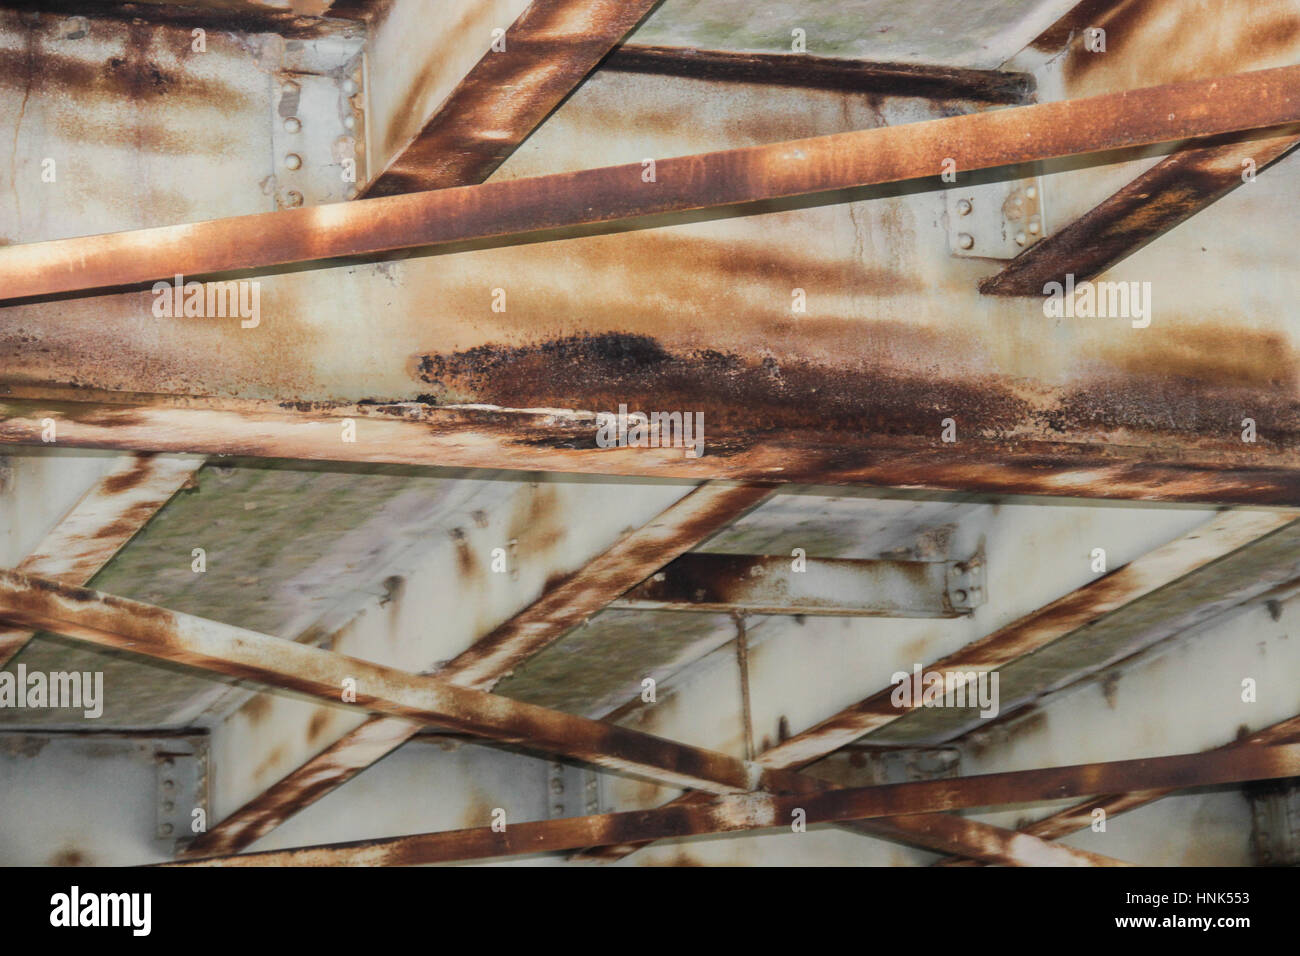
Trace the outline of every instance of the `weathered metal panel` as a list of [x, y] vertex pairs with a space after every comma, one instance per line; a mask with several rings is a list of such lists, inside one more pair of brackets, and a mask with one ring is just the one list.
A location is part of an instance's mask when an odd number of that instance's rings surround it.
[[948, 0], [802, 0], [797, 4], [755, 4], [740, 0], [666, 0], [630, 39], [636, 43], [714, 47], [731, 50], [780, 53], [792, 51], [796, 38], [792, 31], [800, 28], [809, 54], [850, 58], [950, 64], [974, 68], [994, 68], [1043, 32], [1074, 5], [1075, 0], [965, 0], [957, 5]]

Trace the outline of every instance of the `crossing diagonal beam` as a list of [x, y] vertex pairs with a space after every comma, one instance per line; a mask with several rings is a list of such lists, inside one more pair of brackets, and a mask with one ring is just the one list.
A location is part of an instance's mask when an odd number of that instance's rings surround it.
[[399, 718], [571, 758], [677, 786], [720, 793], [792, 787], [798, 792], [816, 784], [798, 775], [767, 771], [726, 755], [456, 685], [439, 678], [422, 676], [252, 631], [99, 592], [0, 569], [0, 621], [56, 632], [100, 646], [131, 652], [243, 680], [250, 680], [342, 704], [346, 703]]
[[1080, 765], [789, 795], [758, 793], [725, 795], [702, 805], [670, 805], [656, 809], [513, 824], [501, 831], [486, 827], [258, 853], [200, 861], [214, 864], [267, 866], [364, 865], [409, 865], [565, 850], [597, 843], [637, 842], [703, 834], [762, 830], [791, 825], [794, 819], [813, 824], [1044, 801], [1116, 789], [1182, 788], [1291, 777], [1300, 774], [1300, 744], [1235, 748], [1213, 752]]

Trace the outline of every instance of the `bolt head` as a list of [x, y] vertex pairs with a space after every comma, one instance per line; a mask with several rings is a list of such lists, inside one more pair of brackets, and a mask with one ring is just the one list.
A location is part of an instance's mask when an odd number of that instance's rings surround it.
[[290, 133], [296, 133], [300, 131], [302, 126], [300, 119], [292, 116], [285, 119], [283, 125], [285, 130]]
[[295, 153], [290, 153], [285, 156], [284, 163], [285, 167], [290, 170], [296, 170], [300, 168], [302, 164], [301, 157]]
[[961, 249], [966, 250], [973, 248], [974, 242], [974, 238], [971, 234], [963, 233], [958, 236], [958, 244]]
[[966, 199], [960, 199], [957, 204], [957, 209], [960, 215], [964, 216], [969, 215], [972, 211], [972, 203]]

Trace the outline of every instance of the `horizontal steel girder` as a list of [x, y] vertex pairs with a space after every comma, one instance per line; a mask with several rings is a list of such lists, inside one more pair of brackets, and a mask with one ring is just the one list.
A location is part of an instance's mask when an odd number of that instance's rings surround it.
[[192, 276], [499, 237], [521, 237], [547, 230], [626, 221], [654, 214], [721, 207], [939, 175], [951, 163], [965, 171], [1300, 122], [1300, 65], [1069, 100], [657, 161], [655, 177], [645, 177], [642, 163], [127, 232], [11, 246], [0, 249], [0, 299], [14, 299], [142, 283], [182, 274]]
[[614, 607], [657, 610], [732, 611], [762, 614], [793, 614], [925, 618], [950, 618], [969, 613], [984, 600], [980, 563], [837, 559], [691, 552], [680, 557], [616, 601]]

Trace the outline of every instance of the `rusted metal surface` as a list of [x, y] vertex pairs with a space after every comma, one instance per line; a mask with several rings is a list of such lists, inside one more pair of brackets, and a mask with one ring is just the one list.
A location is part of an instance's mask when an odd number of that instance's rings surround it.
[[[124, 460], [91, 489], [18, 567], [22, 573], [47, 577], [71, 585], [84, 585], [132, 538], [175, 493], [187, 484], [203, 462], [202, 458], [161, 457], [146, 453], [139, 453]], [[27, 645], [33, 631], [0, 627], [0, 669]]]
[[[1191, 441], [1178, 449], [1024, 441], [1013, 443], [973, 439], [951, 446], [933, 438], [777, 429], [731, 432], [732, 447], [694, 459], [685, 458], [680, 448], [604, 450], [594, 447], [595, 420], [563, 411], [417, 405], [325, 405], [154, 397], [143, 403], [0, 400], [0, 443], [39, 444], [46, 417], [56, 421], [61, 446], [327, 460], [682, 478], [871, 485], [1085, 497], [1300, 506], [1300, 457], [1288, 450], [1245, 451], [1234, 430], [1194, 454]], [[349, 418], [357, 424], [358, 441], [342, 442], [342, 428]]]
[[722, 793], [788, 785], [807, 786], [806, 779], [778, 772], [769, 773], [725, 755], [458, 686], [442, 679], [413, 675], [384, 666], [144, 604], [11, 571], [0, 571], [0, 618], [26, 627], [46, 629], [103, 646], [142, 654], [236, 678], [253, 680], [338, 703], [350, 687], [359, 707], [422, 723], [579, 759], [617, 771], [650, 776], [667, 784]]
[[1245, 183], [1247, 162], [1252, 176], [1296, 146], [1300, 128], [1293, 127], [1281, 135], [1261, 137], [1238, 137], [1219, 145], [1180, 150], [1146, 172], [1073, 223], [1027, 250], [999, 273], [981, 282], [980, 292], [991, 295], [1042, 296], [1048, 282], [1065, 282], [1068, 273], [1080, 282], [1095, 277]]
[[760, 614], [795, 614], [943, 618], [969, 613], [978, 601], [970, 588], [949, 589], [950, 575], [957, 575], [958, 562], [933, 562], [839, 559], [692, 552], [675, 560], [615, 602], [615, 606], [638, 609], [704, 611], [733, 611]]
[[[924, 671], [974, 673], [994, 671], [1057, 640], [1191, 572], [1293, 523], [1292, 515], [1230, 512], [1220, 515], [1178, 539], [1135, 560], [958, 651], [926, 666]], [[892, 685], [760, 754], [757, 764], [787, 770], [802, 768], [867, 734], [904, 717], [917, 708], [894, 706]], [[638, 846], [591, 848], [583, 856], [610, 861], [629, 854]]]
[[[523, 661], [580, 624], [648, 574], [709, 536], [765, 499], [771, 492], [770, 486], [708, 484], [690, 493], [648, 524], [632, 532], [580, 570], [553, 583], [541, 599], [475, 643], [437, 672], [437, 677], [457, 685], [487, 692]], [[234, 853], [261, 837], [300, 810], [318, 800], [406, 742], [421, 728], [417, 723], [389, 717], [374, 717], [326, 748], [198, 838], [188, 854]]]
[[[1095, 818], [1092, 812], [1099, 807], [1104, 811], [1107, 818], [1150, 804], [1174, 792], [1174, 789], [1156, 789], [1104, 794], [1060, 811], [1026, 826], [1020, 832], [1048, 840], [1055, 840], [1091, 826]], [[1222, 750], [1252, 746], [1267, 746], [1293, 744], [1300, 740], [1300, 716], [1278, 723], [1218, 749]], [[979, 865], [980, 861], [957, 858], [949, 858], [934, 864], [938, 866], [960, 866]]]
[[1275, 69], [889, 127], [659, 161], [653, 183], [643, 180], [643, 163], [456, 188], [122, 233], [0, 248], [0, 294], [7, 300], [144, 283], [179, 274], [192, 276], [492, 238], [522, 238], [551, 229], [622, 222], [653, 214], [726, 207], [938, 175], [950, 158], [964, 171], [1300, 122], [1300, 66]]
[[[1208, 524], [1112, 572], [947, 657], [926, 666], [924, 671], [978, 673], [990, 672], [1036, 650], [1165, 585], [1293, 522], [1292, 515], [1248, 512], [1227, 512], [1211, 520]], [[798, 768], [907, 714], [913, 707], [897, 707], [891, 699], [892, 685], [761, 755], [758, 762], [769, 767]]]
[[[405, 145], [363, 195], [385, 196], [482, 182], [550, 113], [659, 0], [534, 0], [502, 37], [503, 50], [488, 50], [433, 114], [412, 141]], [[377, 63], [375, 69], [388, 68], [389, 64]]]
[[1300, 744], [1230, 749], [1209, 754], [1192, 754], [925, 781], [784, 796], [753, 794], [723, 796], [703, 806], [672, 806], [656, 809], [510, 825], [500, 833], [489, 827], [218, 858], [198, 862], [220, 865], [408, 865], [565, 850], [595, 843], [642, 842], [657, 839], [788, 826], [800, 809], [809, 824], [893, 816], [908, 812], [925, 813], [1049, 800], [1112, 789], [1116, 783], [1144, 789], [1205, 786], [1300, 775]]
[[1032, 74], [901, 63], [871, 62], [793, 53], [771, 54], [645, 45], [626, 43], [614, 50], [601, 64], [601, 69], [623, 72], [661, 74], [712, 81], [772, 84], [855, 93], [873, 93], [883, 95], [931, 97], [989, 103], [1021, 105], [1032, 102], [1035, 84]]
[[200, 1], [150, 0], [105, 3], [98, 0], [0, 0], [0, 8], [70, 17], [81, 16], [94, 20], [114, 20], [153, 25], [190, 28], [199, 27], [209, 31], [274, 32], [288, 39], [311, 39], [337, 32], [341, 24], [340, 18], [358, 18], [363, 11], [380, 0], [348, 0], [347, 4], [332, 4], [327, 0], [302, 0], [286, 3], [260, 2], [256, 0], [236, 0], [213, 4]]

